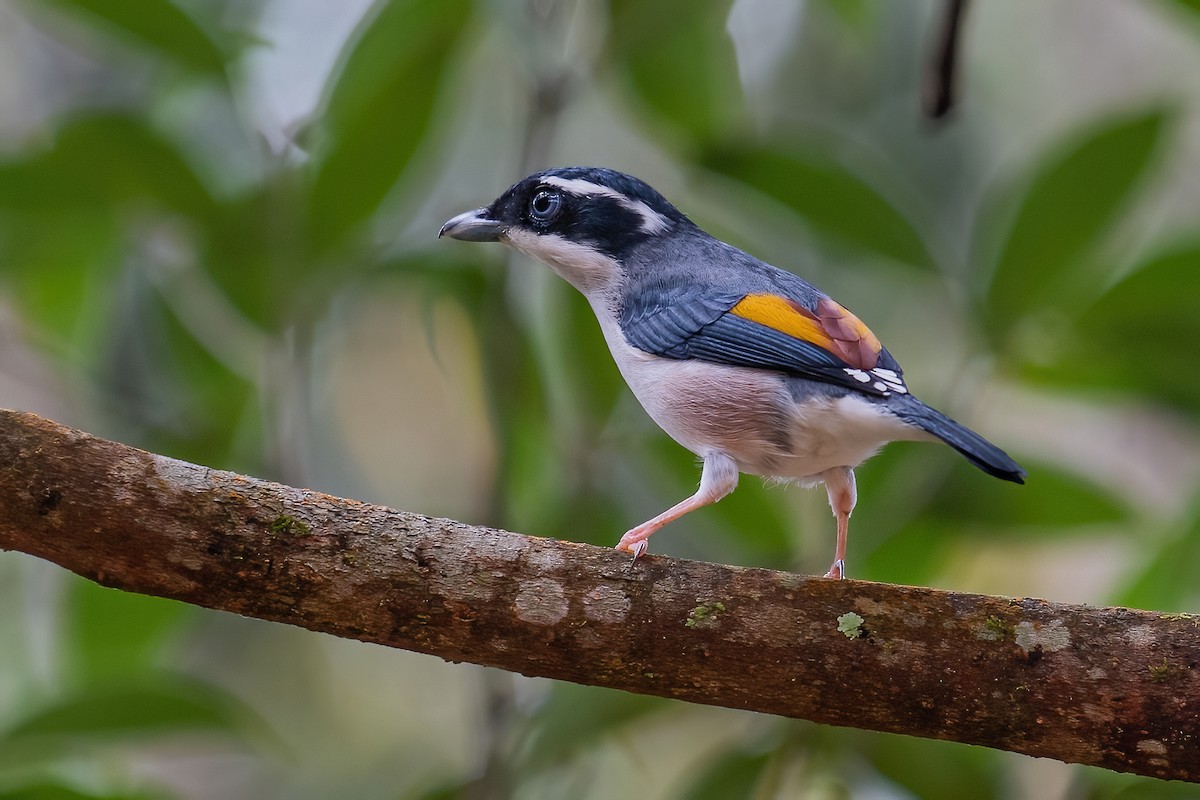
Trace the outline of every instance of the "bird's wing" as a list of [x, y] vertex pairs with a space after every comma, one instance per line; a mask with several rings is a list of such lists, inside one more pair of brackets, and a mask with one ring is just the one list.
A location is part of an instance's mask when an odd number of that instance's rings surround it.
[[876, 337], [855, 315], [828, 297], [821, 296], [813, 309], [794, 299], [774, 293], [717, 292], [693, 285], [642, 293], [626, 300], [619, 324], [630, 344], [644, 351], [671, 358], [690, 358], [732, 365], [776, 370], [797, 376], [830, 383], [877, 396], [907, 393], [901, 368]]

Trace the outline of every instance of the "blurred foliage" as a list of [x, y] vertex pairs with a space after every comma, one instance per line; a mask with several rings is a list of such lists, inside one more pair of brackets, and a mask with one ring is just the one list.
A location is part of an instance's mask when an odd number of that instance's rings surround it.
[[721, 2], [698, 5], [684, 0], [665, 0], [648, 6], [635, 0], [612, 0], [610, 14], [612, 30], [607, 40], [612, 65], [627, 87], [631, 101], [637, 104], [637, 113], [664, 127], [674, 138], [674, 144], [686, 151], [732, 136], [744, 119], [734, 47], [724, 28], [730, 4]]
[[822, 233], [852, 246], [904, 264], [920, 267], [932, 267], [932, 260], [918, 234], [900, 210], [869, 184], [841, 165], [829, 149], [811, 143], [803, 148], [787, 144], [758, 148], [736, 142], [708, 155], [707, 166], [759, 190], [793, 209], [810, 225]]
[[[1194, 612], [1200, 595], [1200, 510], [1194, 458], [1156, 463], [1155, 454], [1200, 438], [1200, 372], [1190, 367], [1200, 340], [1200, 223], [1168, 213], [1165, 186], [1196, 165], [1195, 94], [1137, 91], [1042, 127], [1003, 122], [993, 87], [1021, 79], [1005, 65], [972, 61], [991, 32], [969, 20], [962, 110], [941, 130], [916, 119], [926, 12], [880, 1], [781, 3], [488, 0], [378, 0], [346, 38], [319, 4], [103, 0], [34, 0], [0, 8], [35, 55], [19, 74], [37, 97], [18, 136], [0, 140], [0, 311], [0, 339], [20, 340], [53, 375], [46, 402], [102, 434], [177, 457], [366, 497], [425, 470], [462, 489], [459, 506], [430, 510], [524, 531], [604, 543], [692, 490], [696, 465], [645, 418], [622, 385], [584, 300], [494, 249], [433, 241], [441, 220], [489, 199], [530, 170], [569, 160], [638, 171], [709, 229], [810, 278], [870, 319], [932, 403], [1024, 436], [1001, 442], [1031, 469], [1023, 489], [989, 480], [942, 448], [893, 446], [861, 469], [850, 568], [856, 577], [972, 588], [978, 550], [1006, 588], [1033, 562], [1067, 575], [1102, 543], [1121, 543], [1091, 601]], [[975, 748], [731, 714], [583, 687], [483, 680], [474, 694], [462, 687], [480, 675], [439, 665], [438, 678], [336, 681], [308, 635], [281, 646], [236, 619], [55, 575], [12, 557], [0, 562], [0, 799], [214, 797], [178, 775], [180, 751], [239, 765], [244, 797], [682, 797], [1015, 797], [1036, 781], [1017, 759]], [[823, 569], [833, 537], [823, 495], [745, 481], [731, 497], [660, 534], [664, 552], [808, 571]], [[436, 401], [421, 418], [395, 419], [385, 395], [373, 420], [348, 420], [343, 404], [450, 381], [478, 389], [490, 443], [464, 445], [474, 463], [409, 449], [413, 473], [373, 479], [383, 468], [356, 455], [355, 438], [407, 440], [429, 427], [449, 439], [458, 425]], [[277, 121], [263, 108], [261, 61], [293, 15], [326, 13], [339, 48], [314, 104]], [[401, 352], [374, 353], [368, 377], [433, 362], [392, 384], [341, 385], [335, 363], [360, 355], [346, 344], [370, 301], [392, 304], [396, 326], [418, 318]], [[1177, 786], [1076, 768], [1063, 797], [1195, 797]], [[364, 719], [390, 687], [407, 734], [387, 734]], [[1137, 11], [1195, 22], [1196, 2], [1162, 3]], [[370, 698], [349, 722], [335, 714], [363, 684]], [[478, 706], [446, 734], [451, 699]], [[1135, 449], [1117, 428], [1159, 437]], [[287, 75], [301, 75], [311, 55], [292, 53]], [[451, 757], [456, 737], [472, 741], [467, 756]], [[441, 327], [446, 307], [462, 330]]]
[[456, 37], [470, 17], [466, 0], [412, 0], [382, 4], [339, 66], [337, 79], [330, 84], [312, 153], [306, 215], [303, 221], [311, 249], [320, 255], [342, 244], [355, 227], [371, 217], [397, 180], [405, 172], [429, 126]]
[[988, 312], [995, 329], [1009, 331], [1016, 320], [1047, 303], [1068, 304], [1087, 292], [1088, 286], [1103, 278], [1080, 268], [1080, 261], [1096, 248], [1120, 211], [1125, 209], [1148, 166], [1164, 125], [1164, 114], [1153, 113], [1108, 123], [1070, 147], [1064, 156], [1050, 158], [1041, 166], [1018, 201], [1016, 217], [1003, 239], [996, 263], [995, 275], [986, 291]]

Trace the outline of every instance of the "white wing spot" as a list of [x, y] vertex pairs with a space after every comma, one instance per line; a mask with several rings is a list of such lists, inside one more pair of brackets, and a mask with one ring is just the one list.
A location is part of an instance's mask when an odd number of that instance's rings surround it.
[[845, 368], [844, 371], [853, 378], [859, 382], [866, 383], [871, 380], [870, 376], [865, 372], [861, 370], [853, 368]]
[[888, 390], [894, 391], [901, 394], [907, 394], [908, 391], [902, 379], [894, 370], [877, 367], [871, 370], [871, 375], [881, 379], [873, 385], [878, 389], [887, 393]]

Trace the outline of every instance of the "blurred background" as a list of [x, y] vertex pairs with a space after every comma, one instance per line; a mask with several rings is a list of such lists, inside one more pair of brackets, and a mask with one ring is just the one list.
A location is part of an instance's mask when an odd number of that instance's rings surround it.
[[[1000, 443], [1030, 470], [1025, 488], [989, 479], [944, 447], [897, 443], [862, 468], [849, 557], [854, 578], [1194, 613], [1200, 602], [1200, 6], [1193, 0], [980, 0], [970, 5], [963, 30], [958, 107], [940, 123], [921, 112], [942, 3], [871, 0], [607, 0], [0, 0], [0, 402], [164, 454], [396, 507], [535, 534], [613, 545], [622, 532], [692, 492], [699, 475], [693, 457], [655, 428], [620, 381], [585, 302], [542, 268], [497, 248], [435, 240], [444, 219], [487, 202], [532, 169], [575, 163], [611, 166], [643, 177], [712, 233], [817, 283], [868, 322], [901, 361], [917, 394]], [[859, 732], [529, 679], [100, 588], [26, 555], [0, 553], [0, 798], [101, 798], [1119, 798], [1200, 796], [1186, 787], [946, 743]], [[827, 568], [835, 532], [824, 494], [744, 479], [736, 494], [656, 535], [657, 553], [817, 573]]]

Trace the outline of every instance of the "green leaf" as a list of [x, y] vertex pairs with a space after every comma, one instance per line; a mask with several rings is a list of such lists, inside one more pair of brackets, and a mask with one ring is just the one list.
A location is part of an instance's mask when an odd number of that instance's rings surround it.
[[[851, 525], [848, 564], [849, 575], [859, 579], [918, 585], [931, 585], [944, 567], [950, 547], [962, 538], [962, 531], [955, 526], [928, 522], [908, 524], [883, 536], [876, 535], [867, 524]], [[868, 537], [861, 534], [866, 534], [875, 541], [864, 541]]]
[[481, 778], [469, 779], [462, 781], [456, 780], [448, 781], [433, 788], [420, 791], [411, 795], [404, 795], [404, 800], [458, 800], [482, 794], [485, 789], [480, 785], [486, 783], [491, 776]]
[[462, 30], [471, 16], [468, 0], [392, 0], [383, 4], [366, 22], [345, 52], [326, 100], [317, 149], [314, 158], [306, 225], [311, 244], [319, 253], [337, 245], [375, 211], [406, 168], [430, 126], [445, 70]]
[[650, 3], [633, 0], [615, 0], [610, 5], [609, 59], [639, 103], [639, 111], [666, 125], [678, 137], [694, 148], [730, 137], [742, 115], [743, 103], [734, 46], [726, 27], [730, 2], [695, 3], [690, 0], [662, 0]]
[[[956, 468], [978, 472], [965, 464], [960, 464], [961, 457], [946, 447], [921, 443], [914, 444], [898, 443], [889, 446], [856, 469], [859, 497], [850, 525], [849, 571], [855, 578], [927, 585], [940, 571], [951, 543], [960, 539], [962, 534], [955, 524], [941, 524], [936, 517], [925, 513], [930, 504], [937, 501], [947, 475]], [[996, 480], [980, 473], [975, 480], [987, 482]]]
[[304, 284], [296, 279], [297, 263], [302, 256], [295, 240], [280, 232], [274, 221], [291, 219], [288, 191], [276, 185], [249, 191], [220, 205], [215, 211], [203, 243], [204, 252], [199, 265], [241, 315], [264, 330], [277, 330], [296, 321], [301, 315], [296, 305]]
[[103, 365], [102, 379], [120, 389], [120, 412], [128, 425], [137, 426], [137, 432], [131, 435], [141, 446], [193, 462], [250, 471], [262, 468], [257, 459], [244, 464], [235, 460], [237, 436], [250, 424], [260, 423], [261, 406], [256, 400], [255, 387], [217, 358], [181, 323], [156, 290], [143, 286], [124, 301], [108, 363]]
[[96, 349], [103, 339], [115, 298], [113, 277], [120, 263], [118, 233], [110, 220], [96, 209], [68, 208], [59, 211], [31, 212], [0, 216], [0, 270], [25, 320], [52, 334], [50, 340], [67, 351], [71, 358], [81, 361], [96, 356]]
[[1052, 358], [1045, 363], [1025, 365], [1025, 376], [1052, 384], [1139, 393], [1151, 402], [1168, 403], [1192, 415], [1200, 414], [1200, 372], [1190, 368], [1200, 336], [1200, 244], [1188, 244], [1155, 256], [1107, 290], [1098, 300], [1080, 314], [1075, 324], [1049, 345]]
[[705, 166], [745, 183], [791, 208], [811, 224], [817, 232], [849, 246], [870, 251], [893, 261], [923, 268], [931, 268], [934, 262], [920, 236], [907, 219], [873, 187], [817, 147], [777, 149], [744, 146], [710, 151], [704, 158]]
[[747, 753], [735, 751], [723, 755], [702, 770], [679, 796], [684, 800], [751, 800], [759, 796], [757, 789], [771, 761], [771, 753]]
[[490, 421], [496, 434], [500, 458], [492, 502], [496, 514], [503, 523], [517, 530], [547, 531], [547, 524], [562, 517], [565, 494], [561, 491], [565, 478], [549, 425], [545, 383], [546, 378], [537, 367], [533, 343], [525, 327], [517, 321], [502, 289], [504, 274], [502, 267], [484, 265], [480, 283], [472, 288], [484, 290], [465, 293], [459, 298], [466, 305], [478, 346]]
[[1088, 355], [1080, 357], [1101, 373], [1106, 367], [1119, 384], [1137, 388], [1150, 398], [1165, 400], [1193, 413], [1200, 412], [1200, 374], [1188, 366], [1193, 363], [1200, 338], [1200, 246], [1189, 246], [1157, 256], [1115, 285], [1079, 318], [1077, 336]]
[[1133, 576], [1126, 587], [1117, 594], [1116, 602], [1123, 606], [1168, 612], [1194, 612], [1200, 593], [1197, 588], [1196, 575], [1200, 574], [1200, 513], [1197, 513], [1189, 526], [1184, 526], [1174, 535], [1165, 537], [1153, 547], [1147, 560]]
[[1038, 465], [1030, 469], [1030, 477], [1024, 486], [992, 478], [960, 459], [921, 516], [941, 522], [957, 524], [962, 529], [979, 529], [1034, 525], [1041, 535], [1047, 526], [1064, 528], [1121, 521], [1129, 517], [1128, 509], [1108, 492], [1078, 476], [1044, 465]]
[[1187, 11], [1193, 13], [1200, 13], [1200, 0], [1175, 0], [1175, 5], [1186, 10]]
[[949, 547], [967, 537], [984, 538], [1026, 536], [1087, 536], [1091, 531], [1088, 526], [1127, 521], [1131, 513], [1116, 497], [1081, 477], [1044, 464], [1024, 464], [1031, 472], [1024, 486], [992, 478], [978, 470], [948, 448], [923, 444], [893, 444], [857, 470], [860, 492], [850, 536], [852, 574], [867, 579], [922, 584], [934, 578], [943, 567]]
[[1179, 322], [1194, 323], [1200, 308], [1200, 242], [1180, 246], [1155, 255], [1144, 263], [1134, 268], [1123, 278], [1114, 284], [1081, 316], [1080, 325], [1089, 335], [1103, 335], [1106, 331], [1113, 342], [1124, 338], [1127, 326], [1139, 323], [1145, 329], [1157, 329], [1164, 324], [1169, 326]]
[[[882, 775], [902, 789], [905, 796], [917, 797], [923, 800], [958, 800], [962, 798], [985, 800], [1007, 796], [1003, 789], [1002, 771], [993, 751], [958, 743], [889, 735], [868, 737], [869, 759]], [[935, 765], [935, 770], [921, 765]]]
[[226, 57], [221, 48], [191, 17], [169, 0], [49, 0], [53, 5], [87, 19], [100, 22], [117, 36], [152, 50], [159, 56], [178, 63], [191, 71], [218, 76], [225, 75]]
[[[955, 460], [947, 471], [936, 470], [907, 484], [892, 480], [862, 498], [863, 512], [851, 527], [851, 547], [854, 565], [861, 564], [861, 578], [918, 583], [927, 583], [943, 565], [948, 546], [967, 537], [993, 539], [997, 537], [1032, 536], [1041, 539], [1053, 535], [1086, 535], [1091, 532], [1087, 526], [1128, 520], [1130, 512], [1110, 494], [1079, 477], [1042, 465], [1031, 465], [1029, 481], [1023, 486], [989, 477], [951, 452], [941, 458]], [[910, 487], [909, 495], [896, 497], [897, 488]], [[886, 518], [901, 514], [902, 524]], [[894, 462], [897, 467], [911, 463], [906, 459]], [[877, 471], [870, 474], [877, 479], [883, 479]]]
[[[1082, 135], [1035, 166], [999, 253], [986, 303], [993, 330], [1005, 333], [1018, 318], [1045, 304], [1069, 307], [1075, 292], [1083, 291], [1097, 278], [1079, 262], [1095, 250], [1121, 212], [1125, 210], [1150, 167], [1169, 115], [1164, 110], [1109, 120]], [[997, 219], [1010, 204], [995, 204], [986, 228], [995, 231], [1003, 227]]]
[[140, 675], [135, 685], [90, 688], [54, 701], [22, 718], [0, 738], [0, 745], [27, 742], [33, 740], [81, 743], [162, 735], [171, 732], [192, 732], [201, 731], [240, 736], [251, 732], [262, 723], [252, 711], [232, 695], [212, 685], [178, 677]]
[[54, 157], [59, 168], [94, 186], [112, 201], [150, 200], [188, 217], [203, 218], [211, 214], [214, 204], [211, 196], [189, 164], [174, 145], [139, 118], [120, 114], [103, 114], [81, 118], [61, 127], [58, 132]]
[[106, 791], [102, 792], [82, 791], [61, 783], [39, 782], [0, 791], [0, 800], [164, 800], [172, 795], [157, 792], [137, 791]]
[[76, 579], [71, 584], [65, 611], [66, 633], [75, 666], [91, 680], [105, 681], [136, 673], [152, 666], [168, 638], [195, 609], [182, 603], [103, 587], [88, 580]]
[[884, 10], [880, 4], [871, 0], [823, 0], [822, 4], [825, 8], [821, 10], [835, 15], [848, 29], [865, 34], [870, 27], [876, 23]]
[[[727, 549], [714, 555], [725, 563], [772, 568], [782, 568], [792, 561], [793, 537], [788, 525], [792, 522], [781, 510], [788, 487], [769, 485], [756, 477], [748, 476], [739, 483], [737, 490], [703, 512], [720, 524], [719, 532], [726, 539]], [[664, 509], [693, 491], [699, 478], [699, 470], [689, 463], [690, 481], [682, 485], [685, 490], [676, 497], [664, 497]], [[703, 551], [706, 557], [715, 543], [705, 542]], [[670, 445], [676, 451], [676, 460], [680, 447], [671, 440]], [[834, 529], [832, 516], [829, 521], [831, 536]], [[697, 518], [692, 524], [701, 523]]]
[[[1078, 796], [1087, 800], [1196, 800], [1200, 796], [1194, 784], [1180, 781], [1166, 781], [1158, 779], [1136, 777], [1105, 772], [1097, 775], [1098, 780], [1108, 784], [1123, 785], [1118, 791], [1096, 791], [1091, 794]], [[1101, 773], [1098, 768], [1095, 773]]]
[[[38, 153], [31, 157], [0, 164], [0, 210], [10, 213], [38, 214], [105, 211], [105, 195], [84, 176], [74, 175], [54, 161], [50, 154]], [[19, 231], [20, 225], [8, 226]]]
[[212, 213], [215, 202], [190, 165], [175, 146], [138, 116], [118, 112], [89, 114], [66, 121], [57, 130], [51, 150], [0, 167], [0, 207], [31, 211], [50, 211], [75, 208], [113, 210], [137, 203], [159, 206], [189, 217], [204, 218]]
[[670, 701], [608, 689], [556, 682], [549, 696], [532, 720], [533, 728], [527, 745], [529, 761], [535, 766], [550, 764], [569, 758], [574, 752], [592, 747], [599, 740], [611, 735], [651, 713], [666, 708]]

